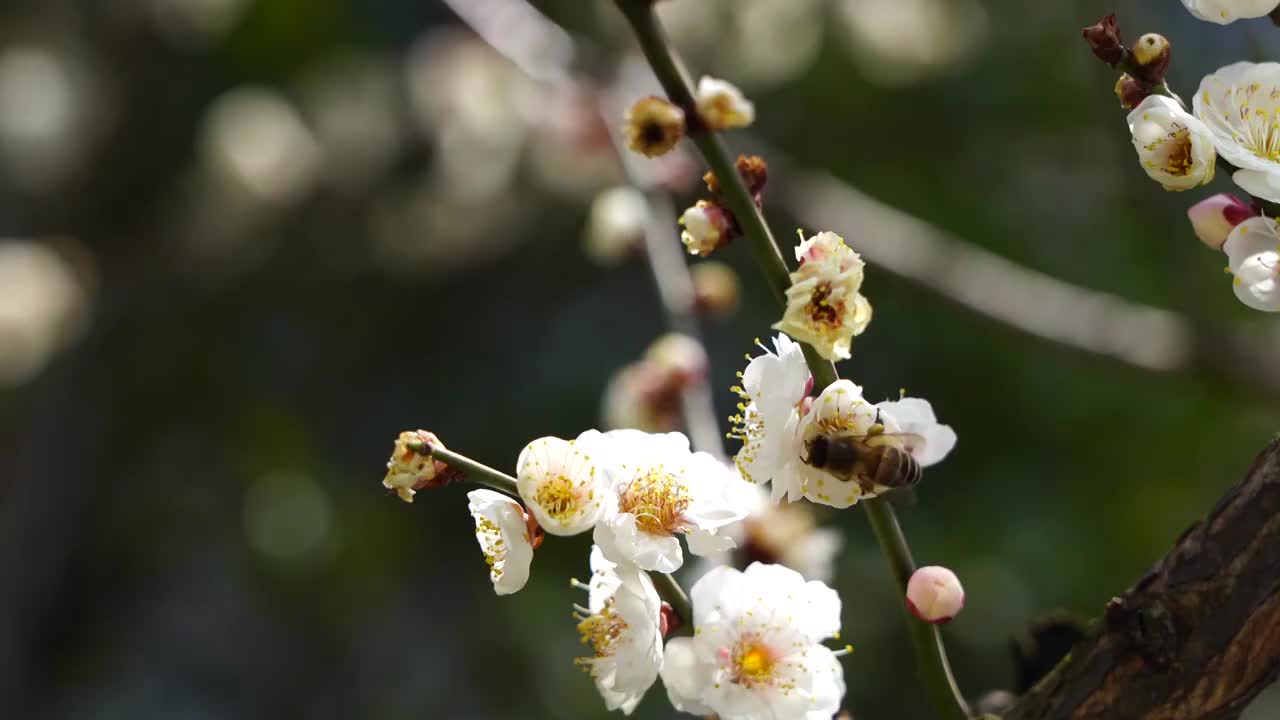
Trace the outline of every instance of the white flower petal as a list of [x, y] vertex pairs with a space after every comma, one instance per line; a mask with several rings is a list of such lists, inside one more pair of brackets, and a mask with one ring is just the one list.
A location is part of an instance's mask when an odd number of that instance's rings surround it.
[[1202, 20], [1224, 25], [1243, 18], [1257, 18], [1262, 17], [1273, 11], [1280, 2], [1276, 0], [1182, 0], [1185, 7], [1196, 17]]
[[664, 662], [661, 669], [661, 674], [670, 702], [675, 709], [687, 713], [706, 716], [715, 713], [712, 709], [703, 703], [700, 698], [704, 688], [710, 683], [710, 664], [700, 662], [694, 650], [693, 641], [689, 638], [680, 637], [670, 640], [666, 645]]
[[503, 494], [488, 489], [477, 489], [468, 493], [469, 509], [476, 523], [476, 536], [490, 569], [491, 580], [496, 594], [507, 595], [520, 590], [527, 583], [534, 551], [528, 537], [528, 528], [521, 505]]
[[919, 435], [925, 442], [919, 447], [909, 444], [905, 448], [924, 468], [933, 465], [945, 458], [956, 445], [957, 435], [951, 427], [939, 423], [930, 403], [926, 400], [919, 398], [904, 398], [897, 401], [885, 401], [875, 405], [882, 412], [882, 420], [888, 429], [891, 421], [895, 426], [892, 431]]
[[671, 535], [657, 535], [639, 530], [635, 516], [628, 513], [612, 516], [596, 525], [593, 538], [606, 557], [614, 562], [631, 564], [648, 571], [670, 573], [679, 569], [683, 563], [683, 556], [678, 539]]

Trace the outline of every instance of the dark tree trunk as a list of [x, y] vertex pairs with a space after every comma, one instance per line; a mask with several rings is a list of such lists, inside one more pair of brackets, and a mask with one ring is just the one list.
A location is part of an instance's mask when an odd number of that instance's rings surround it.
[[1111, 601], [1094, 629], [1051, 674], [1018, 701], [1005, 720], [1222, 720], [1238, 717], [1251, 700], [1276, 678], [1280, 664], [1280, 442], [1277, 438], [1257, 457], [1244, 479], [1231, 489], [1206, 518], [1181, 535], [1172, 551], [1135, 586]]

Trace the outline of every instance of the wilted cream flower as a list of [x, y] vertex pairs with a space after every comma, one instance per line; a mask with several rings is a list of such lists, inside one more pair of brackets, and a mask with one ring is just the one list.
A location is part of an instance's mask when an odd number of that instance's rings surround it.
[[1280, 235], [1277, 231], [1277, 221], [1271, 218], [1255, 217], [1244, 221], [1233, 230], [1223, 246], [1229, 260], [1229, 270], [1232, 274], [1234, 291], [1238, 298], [1249, 307], [1266, 312], [1280, 312]]
[[505, 595], [518, 591], [527, 583], [535, 547], [530, 536], [530, 528], [524, 510], [520, 504], [503, 494], [487, 489], [477, 489], [468, 493], [469, 509], [476, 524], [476, 537], [490, 569], [491, 580], [496, 594]]
[[909, 609], [913, 615], [927, 623], [942, 624], [949, 622], [963, 609], [965, 602], [964, 590], [956, 574], [947, 568], [938, 566], [928, 566], [918, 569], [911, 577], [907, 586], [906, 601]]
[[624, 131], [628, 146], [632, 150], [648, 157], [654, 157], [663, 155], [675, 147], [685, 132], [685, 116], [681, 109], [669, 101], [653, 96], [639, 99], [628, 111], [625, 120]]
[[522, 451], [517, 461], [517, 486], [522, 499], [547, 533], [564, 536], [577, 534], [592, 528], [603, 513], [604, 479], [598, 470], [600, 449], [595, 440], [601, 434], [589, 430], [573, 441], [552, 437], [544, 437], [530, 442]]
[[1225, 25], [1242, 18], [1256, 18], [1264, 16], [1275, 10], [1280, 3], [1275, 0], [1182, 0], [1183, 4], [1195, 17], [1207, 21]]
[[395, 491], [402, 501], [412, 503], [415, 492], [424, 488], [446, 484], [452, 479], [452, 473], [446, 464], [430, 456], [426, 451], [431, 447], [441, 448], [445, 447], [434, 434], [423, 430], [402, 432], [397, 439], [392, 455], [387, 464], [388, 471], [383, 481], [384, 488]]
[[1181, 191], [1207, 183], [1213, 179], [1217, 154], [1214, 147], [1214, 136], [1200, 119], [1186, 112], [1177, 101], [1162, 95], [1151, 95], [1141, 102], [1127, 117], [1133, 143], [1142, 166], [1148, 175], [1167, 190]]
[[737, 87], [727, 81], [703, 75], [698, 84], [695, 100], [699, 115], [710, 129], [717, 130], [748, 127], [754, 120], [755, 114], [754, 105], [748, 101]]
[[848, 247], [838, 235], [830, 232], [824, 232], [800, 243], [795, 252], [801, 266], [791, 274], [791, 285], [786, 292], [787, 306], [782, 319], [772, 328], [785, 332], [794, 339], [811, 345], [822, 357], [834, 361], [850, 358], [851, 339], [865, 330], [872, 317], [872, 306], [859, 291], [863, 278], [863, 262], [858, 254]]
[[727, 244], [732, 238], [733, 221], [728, 211], [712, 201], [699, 200], [695, 205], [686, 209], [679, 219], [679, 223], [683, 228], [681, 239], [689, 254], [704, 257]]

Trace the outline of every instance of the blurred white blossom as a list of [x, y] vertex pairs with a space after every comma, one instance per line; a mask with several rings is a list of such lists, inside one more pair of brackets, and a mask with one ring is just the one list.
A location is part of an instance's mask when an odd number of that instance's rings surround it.
[[44, 193], [79, 169], [92, 142], [110, 127], [111, 110], [105, 103], [105, 91], [85, 60], [65, 49], [37, 44], [15, 44], [0, 50], [0, 168], [25, 190]]
[[63, 348], [81, 331], [88, 316], [88, 293], [71, 262], [47, 244], [33, 241], [0, 239], [0, 387], [20, 385], [32, 379]]
[[986, 12], [978, 0], [839, 0], [838, 9], [848, 35], [850, 49], [864, 75], [872, 82], [887, 86], [905, 86], [939, 75], [953, 73], [976, 54], [985, 42], [989, 23]]
[[208, 110], [201, 136], [201, 146], [206, 164], [219, 178], [263, 203], [287, 206], [303, 198], [315, 186], [321, 161], [319, 147], [294, 106], [279, 92], [265, 87], [243, 86], [229, 91], [216, 99]]

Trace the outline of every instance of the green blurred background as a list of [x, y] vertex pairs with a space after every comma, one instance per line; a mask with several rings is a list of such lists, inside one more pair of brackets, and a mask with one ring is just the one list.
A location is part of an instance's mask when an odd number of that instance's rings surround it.
[[[394, 438], [401, 429], [431, 428], [452, 448], [506, 470], [529, 439], [599, 426], [604, 384], [664, 331], [664, 318], [643, 258], [601, 268], [583, 252], [589, 204], [599, 191], [624, 181], [609, 147], [551, 94], [479, 40], [447, 5], [430, 0], [8, 0], [0, 14], [0, 235], [0, 372], [0, 715], [16, 718], [607, 718], [588, 676], [576, 670], [569, 577], [586, 575], [587, 537], [550, 540], [538, 554], [531, 583], [514, 597], [493, 596], [459, 486], [423, 494], [405, 506], [378, 485]], [[1078, 29], [1115, 10], [1129, 36], [1160, 30], [1176, 48], [1170, 83], [1187, 96], [1203, 75], [1235, 59], [1280, 57], [1280, 32], [1264, 19], [1221, 28], [1194, 20], [1179, 3], [988, 0], [670, 0], [662, 9], [690, 66], [740, 83], [758, 104], [757, 137], [731, 137], [736, 151], [768, 145], [986, 249], [1069, 282], [1175, 311], [1208, 337], [1242, 338], [1246, 352], [1217, 363], [1213, 341], [1198, 347], [1193, 371], [1146, 372], [1014, 332], [870, 265], [865, 287], [877, 317], [840, 371], [882, 398], [902, 388], [930, 399], [961, 440], [900, 515], [919, 561], [955, 568], [968, 589], [968, 609], [945, 630], [959, 682], [971, 697], [1013, 684], [1009, 638], [1044, 610], [1060, 607], [1091, 616], [1157, 559], [1238, 477], [1280, 424], [1277, 390], [1239, 366], [1276, 351], [1275, 325], [1234, 300], [1218, 257], [1194, 240], [1183, 211], [1230, 181], [1187, 194], [1167, 194], [1140, 171], [1111, 88], [1115, 77], [1083, 48]], [[860, 720], [927, 718], [890, 577], [859, 510], [822, 515], [847, 535], [835, 583], [845, 601], [847, 704]], [[735, 315], [704, 324], [718, 416], [731, 413], [734, 372], [777, 315], [744, 246], [719, 254], [741, 274], [744, 301]], [[631, 45], [606, 0], [555, 0], [536, 5], [582, 42], [574, 67], [603, 84], [615, 78]], [[658, 686], [635, 714], [648, 719], [673, 715]], [[779, 235], [812, 222], [768, 206]], [[1280, 699], [1262, 699], [1250, 718], [1280, 717]], [[677, 207], [698, 197], [687, 168]], [[520, 39], [526, 23], [516, 15], [500, 35]], [[834, 229], [858, 248], [859, 227]], [[769, 191], [784, 194], [785, 170]]]

